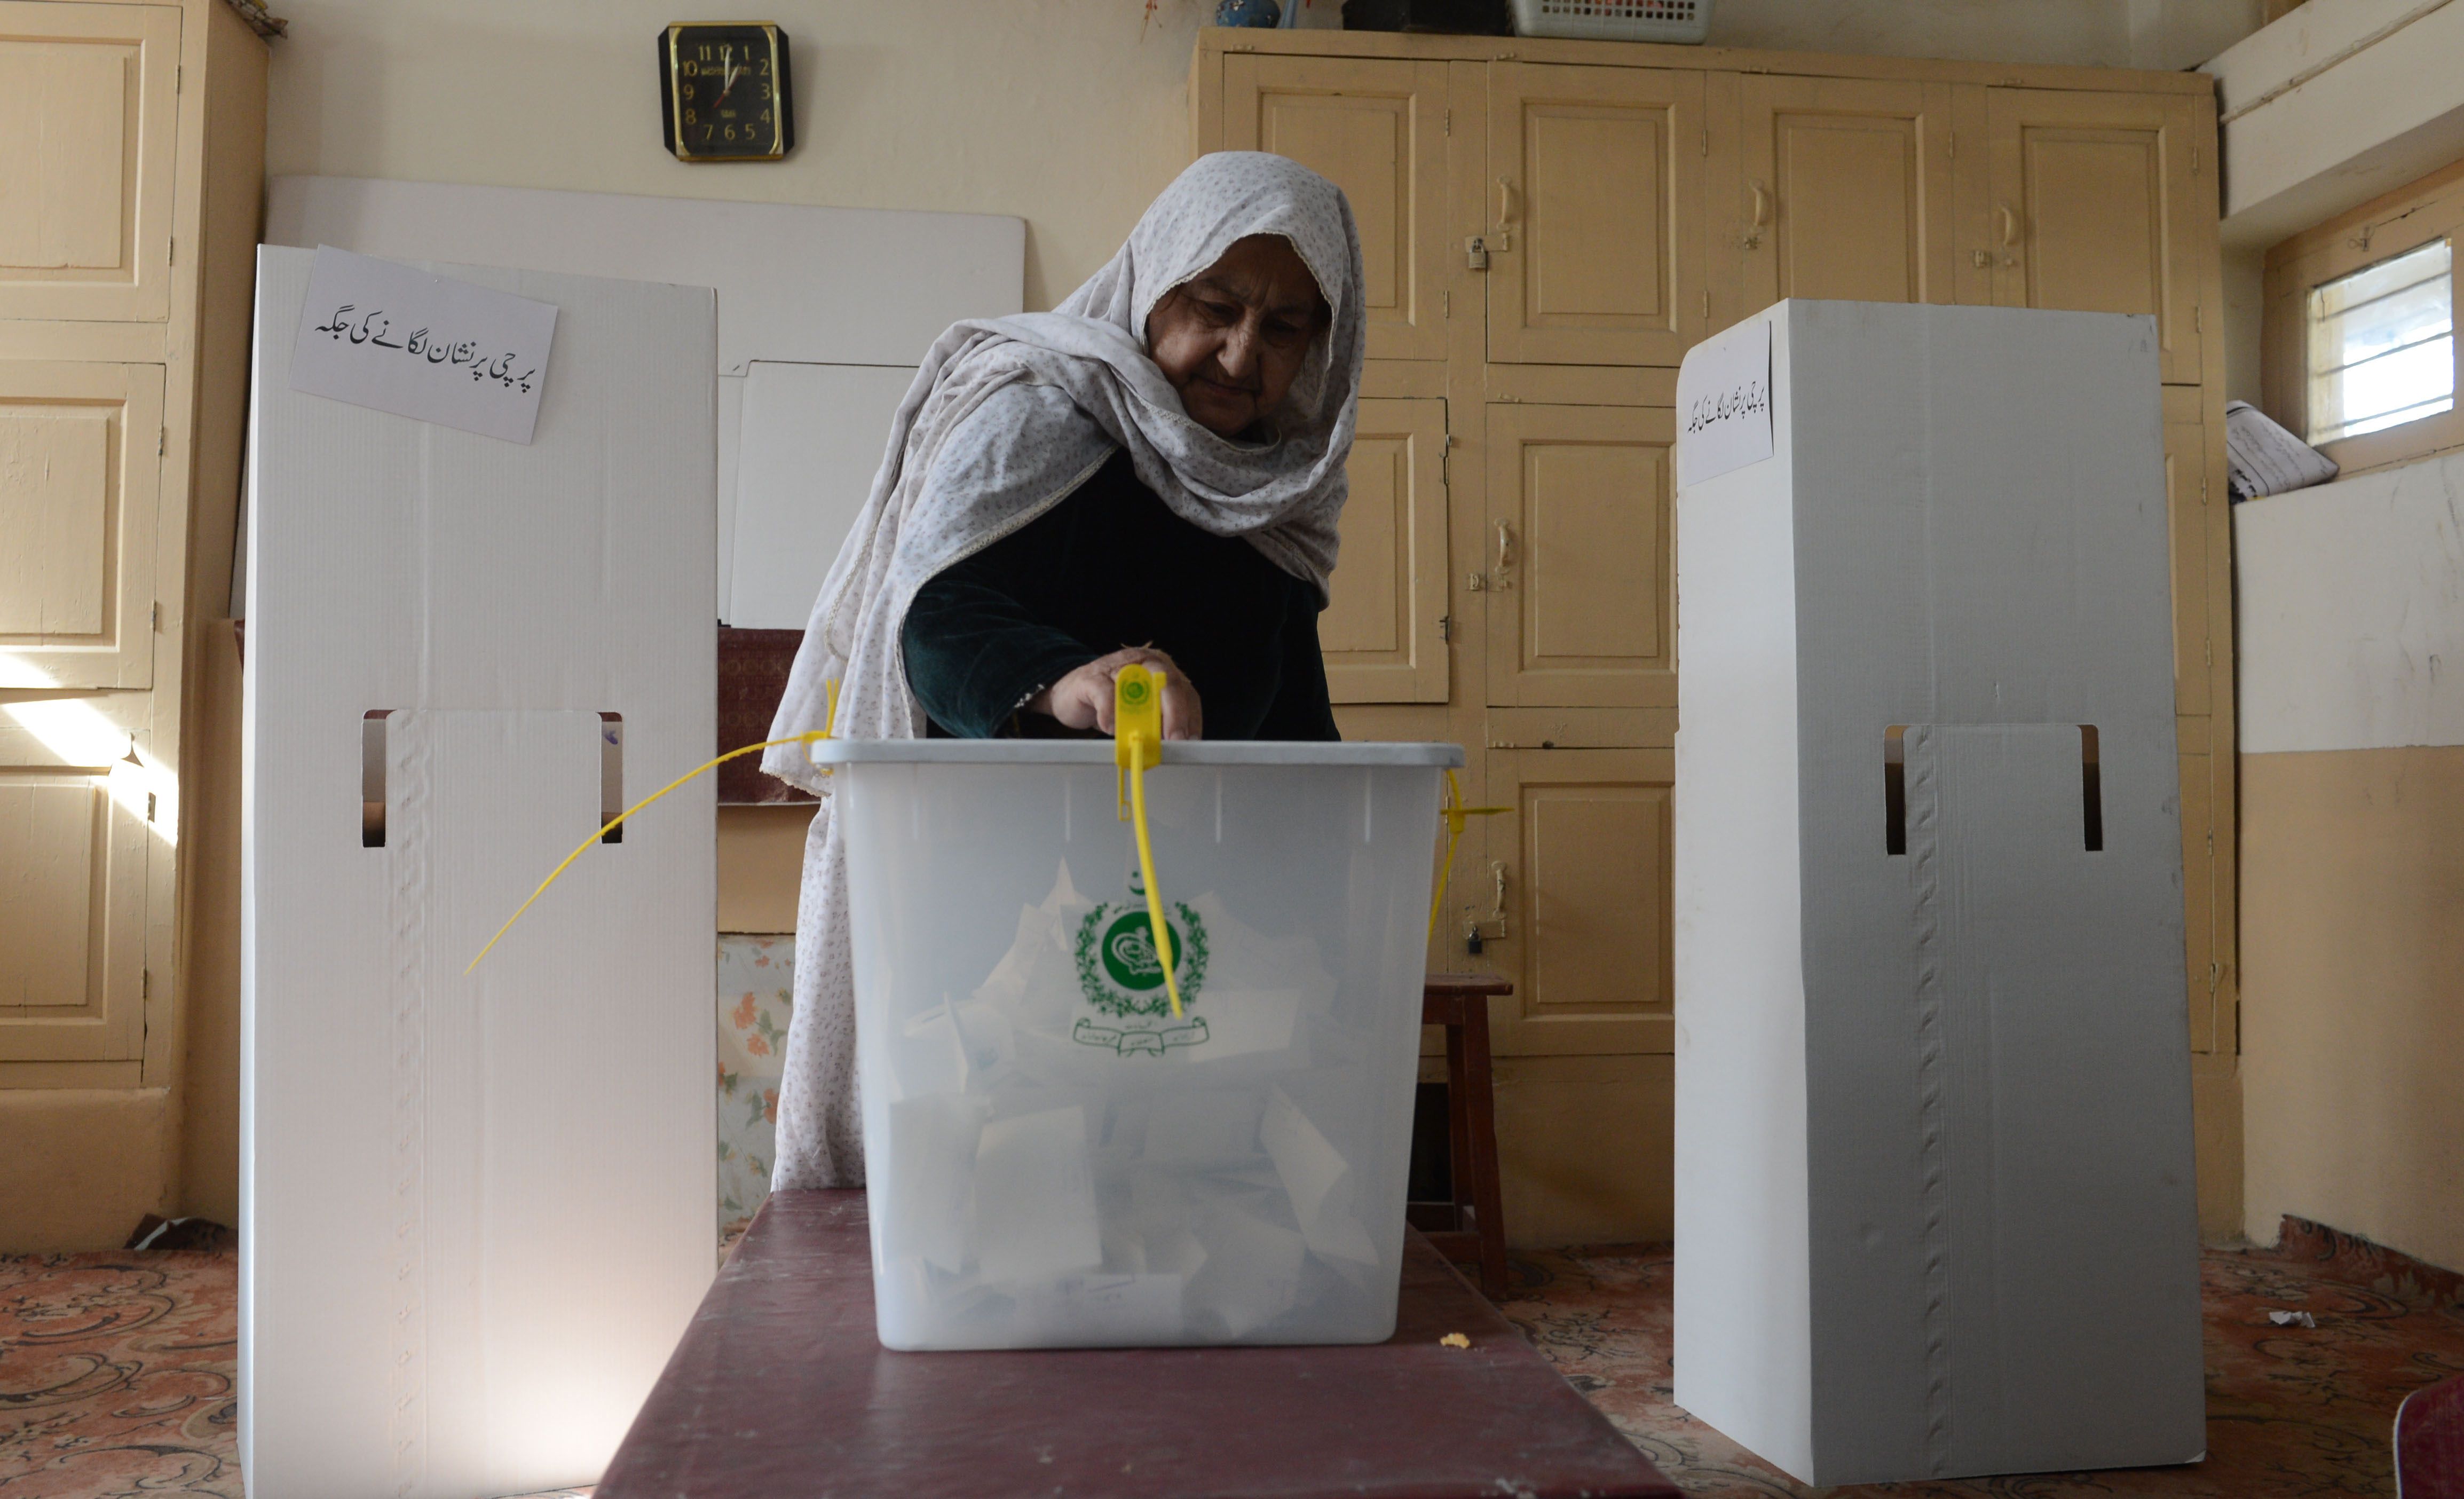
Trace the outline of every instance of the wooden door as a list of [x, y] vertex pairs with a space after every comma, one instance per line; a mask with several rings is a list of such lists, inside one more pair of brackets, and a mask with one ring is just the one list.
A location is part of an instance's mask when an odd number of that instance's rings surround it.
[[164, 368], [160, 365], [0, 360], [0, 688], [94, 687], [143, 688], [152, 683], [158, 489], [163, 441]]
[[1707, 147], [1704, 75], [1695, 72], [1493, 62], [1487, 72], [1485, 247], [1489, 257], [1489, 359], [1505, 363], [1671, 366], [1709, 329], [1703, 208]]
[[1672, 1050], [1671, 824], [1673, 751], [1663, 748], [1486, 751], [1482, 800], [1512, 810], [1487, 821], [1485, 868], [1460, 868], [1450, 890], [1449, 925], [1487, 919], [1484, 958], [1517, 982], [1516, 994], [1493, 1011], [1499, 1050], [1510, 1054], [1656, 1053]]
[[[150, 805], [145, 772], [122, 760], [98, 765], [0, 765], [0, 1062], [125, 1061], [142, 1055], [145, 900]], [[111, 750], [109, 727], [73, 698], [35, 704], [30, 733], [78, 746], [80, 759], [99, 760]], [[96, 717], [96, 734], [81, 734], [80, 714]]]
[[2157, 322], [2164, 382], [2197, 385], [2203, 378], [2204, 319], [2198, 303], [2207, 270], [2216, 261], [2213, 107], [2186, 96], [1985, 88], [1990, 168], [1981, 222], [1987, 244], [1970, 251], [1990, 263], [1992, 302], [2003, 305], [2154, 315]]
[[1331, 699], [1338, 703], [1443, 703], [1449, 696], [1448, 649], [1444, 638], [1448, 568], [1446, 564], [1445, 403], [1437, 399], [1362, 399], [1348, 474], [1350, 492], [1340, 520], [1341, 542], [1329, 606], [1319, 618], [1319, 634]]
[[77, 320], [161, 320], [168, 317], [180, 12], [176, 7], [23, 0], [0, 0], [0, 318]]
[[1947, 303], [1956, 298], [1950, 142], [1951, 89], [1947, 83], [1748, 76], [1742, 87], [1742, 162], [1735, 251], [1740, 256], [1745, 314], [1788, 298]]
[[1361, 241], [1369, 359], [1442, 360], [1445, 356], [1441, 301], [1445, 227], [1444, 63], [1380, 59], [1316, 58], [1247, 55], [1225, 58], [1222, 149], [1271, 151], [1298, 161], [1338, 185], [1351, 202]]
[[1676, 701], [1670, 510], [1674, 414], [1669, 408], [1505, 404], [1486, 408], [1488, 552], [1483, 565], [1489, 703], [1498, 707], [1671, 707]]

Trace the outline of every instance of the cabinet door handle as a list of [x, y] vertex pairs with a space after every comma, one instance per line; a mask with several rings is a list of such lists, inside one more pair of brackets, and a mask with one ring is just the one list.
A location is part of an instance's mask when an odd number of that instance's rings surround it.
[[1516, 222], [1514, 187], [1509, 177], [1502, 176], [1496, 179], [1499, 198], [1498, 222], [1501, 229], [1509, 228]]
[[2018, 216], [2011, 204], [2006, 201], [1997, 205], [2001, 227], [2001, 244], [2006, 248], [2016, 246], [2019, 238], [2019, 223]]
[[1762, 180], [1752, 179], [1749, 184], [1753, 199], [1752, 216], [1749, 232], [1743, 241], [1747, 249], [1759, 248], [1762, 238], [1761, 231], [1771, 223], [1771, 200], [1770, 190]]
[[1501, 581], [1512, 566], [1514, 560], [1513, 533], [1510, 522], [1499, 519], [1496, 526], [1497, 538], [1497, 561], [1496, 569]]

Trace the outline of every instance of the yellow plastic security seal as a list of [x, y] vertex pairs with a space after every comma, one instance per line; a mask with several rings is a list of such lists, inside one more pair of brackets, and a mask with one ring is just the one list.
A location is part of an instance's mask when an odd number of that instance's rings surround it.
[[1441, 814], [1448, 831], [1446, 849], [1441, 870], [1433, 892], [1429, 921], [1429, 935], [1433, 940], [1459, 842], [1468, 817], [1500, 815], [1512, 809], [1506, 806], [1487, 806], [1470, 807], [1463, 805], [1461, 789], [1455, 772], [1449, 768], [1445, 773], [1447, 799]]
[[[745, 746], [724, 753], [678, 777], [618, 814], [567, 855], [531, 893], [466, 967], [466, 975], [473, 971], [528, 909], [584, 851], [631, 816], [685, 783], [733, 759], [782, 744], [807, 744], [833, 738], [839, 683], [825, 679], [826, 713], [825, 729]], [[831, 774], [826, 767], [821, 773]]]
[[1133, 826], [1155, 947], [1162, 968], [1173, 1016], [1179, 1019], [1184, 1011], [1176, 978], [1177, 961], [1155, 871], [1143, 788], [1143, 772], [1160, 763], [1161, 702], [1166, 674], [1136, 664], [1123, 666], [1114, 677], [1116, 795], [1121, 797], [1121, 811]]

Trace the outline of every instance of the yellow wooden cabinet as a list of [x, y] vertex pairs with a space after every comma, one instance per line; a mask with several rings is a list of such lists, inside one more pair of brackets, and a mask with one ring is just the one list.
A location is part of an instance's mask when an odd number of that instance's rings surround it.
[[1486, 416], [1487, 549], [1482, 575], [1488, 702], [1498, 705], [1585, 707], [1675, 706], [1674, 575], [1670, 545], [1674, 412], [1667, 408], [1499, 403]]
[[[1508, 1170], [1591, 1183], [1580, 1202], [1533, 1179], [1507, 1185], [1520, 1240], [1665, 1234], [1670, 1011], [1668, 829], [1677, 678], [1671, 510], [1675, 365], [1706, 334], [1784, 297], [2032, 306], [2149, 314], [2160, 337], [2174, 600], [2191, 1043], [2202, 1053], [2234, 1048], [2232, 651], [2222, 412], [2213, 99], [2203, 77], [1513, 38], [1206, 31], [1192, 65], [1196, 147], [1281, 150], [1342, 185], [1361, 224], [1372, 333], [1353, 498], [1325, 628], [1329, 672], [1349, 736], [1452, 738], [1470, 749], [1469, 794], [1512, 810], [1467, 834], [1446, 893], [1431, 962], [1506, 972], [1518, 991], [1493, 1007], [1498, 1047], [1525, 1090], [1499, 1109]], [[1603, 1137], [1639, 1142], [1652, 1173], [1610, 1204], [1568, 1151]], [[1557, 1086], [1583, 1121], [1540, 1125], [1534, 1100]]]
[[1456, 895], [1461, 916], [1490, 920], [1483, 957], [1518, 982], [1517, 995], [1493, 1017], [1501, 1052], [1541, 1054], [1662, 1052], [1672, 1048], [1672, 947], [1670, 900], [1672, 748], [1530, 748], [1484, 751], [1483, 793], [1490, 804], [1510, 808], [1486, 829], [1487, 862]]
[[1443, 144], [1445, 69], [1440, 62], [1236, 57], [1224, 69], [1226, 148], [1270, 151], [1292, 158], [1347, 186], [1361, 241], [1369, 355], [1372, 359], [1444, 359], [1445, 353], [1437, 276], [1444, 231]]
[[176, 137], [174, 99], [180, 81], [181, 8], [177, 5], [10, 2], [0, 8], [0, 318], [159, 320], [169, 316]]
[[18, 360], [0, 362], [0, 533], [11, 540], [0, 555], [0, 688], [144, 688], [152, 685], [160, 444], [164, 441], [164, 368], [161, 364]]
[[1700, 72], [1643, 68], [1529, 65], [1501, 60], [1486, 69], [1486, 220], [1488, 358], [1501, 363], [1675, 364], [1685, 347], [1709, 332], [1700, 222], [1705, 186], [1705, 78]]
[[1450, 696], [1446, 637], [1453, 628], [1444, 611], [1446, 516], [1443, 474], [1447, 443], [1444, 402], [1437, 399], [1362, 399], [1348, 472], [1350, 494], [1340, 522], [1340, 567], [1348, 581], [1318, 622], [1331, 694], [1335, 702], [1443, 703]]
[[1743, 315], [1787, 298], [1927, 302], [1957, 301], [1950, 84], [1938, 81], [1755, 75], [1739, 79], [1738, 137], [1742, 169], [1728, 183], [1738, 222], [1720, 248], [1737, 257]]
[[2094, 92], [2035, 88], [1983, 89], [1987, 165], [1980, 195], [1969, 178], [1970, 218], [1984, 218], [1987, 243], [1969, 256], [1989, 262], [1992, 301], [2004, 305], [2145, 314], [2157, 319], [2165, 382], [2198, 385], [2205, 377], [2205, 323], [2216, 315], [2203, 306], [2218, 271], [2214, 107], [2205, 95]]
[[67, 1180], [92, 1166], [73, 1203], [0, 1201], [0, 1250], [116, 1245], [143, 1209], [177, 1205], [180, 1085], [187, 1049], [184, 894], [197, 875], [187, 865], [182, 749], [200, 707], [187, 661], [226, 607], [244, 413], [248, 330], [262, 174], [266, 45], [220, 0], [0, 0], [0, 1152], [21, 1127], [80, 1143], [55, 1164]]

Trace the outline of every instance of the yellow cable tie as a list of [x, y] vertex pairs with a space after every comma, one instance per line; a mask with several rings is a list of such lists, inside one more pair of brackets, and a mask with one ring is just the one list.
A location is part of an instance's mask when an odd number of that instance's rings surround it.
[[1428, 928], [1430, 939], [1434, 939], [1458, 845], [1468, 817], [1499, 815], [1512, 810], [1507, 806], [1467, 807], [1461, 805], [1461, 789], [1455, 771], [1450, 768], [1445, 771], [1447, 801], [1441, 814], [1448, 828], [1447, 845], [1441, 874], [1433, 891]]
[[1121, 668], [1114, 677], [1116, 775], [1127, 783], [1129, 805], [1151, 927], [1174, 1019], [1184, 1015], [1176, 977], [1177, 960], [1155, 871], [1143, 789], [1143, 772], [1160, 761], [1161, 730], [1160, 702], [1165, 682], [1164, 673], [1134, 663]]
[[779, 745], [814, 743], [833, 737], [839, 685], [833, 679], [825, 682], [827, 709], [825, 729], [740, 747], [720, 755], [672, 780], [661, 788], [623, 810], [569, 853], [550, 873], [490, 939], [465, 970], [469, 975], [530, 907], [584, 852], [628, 818], [683, 784], [731, 760]]

